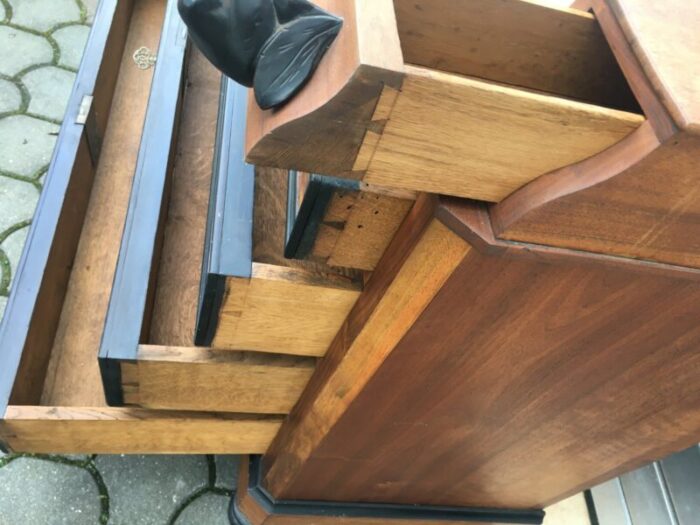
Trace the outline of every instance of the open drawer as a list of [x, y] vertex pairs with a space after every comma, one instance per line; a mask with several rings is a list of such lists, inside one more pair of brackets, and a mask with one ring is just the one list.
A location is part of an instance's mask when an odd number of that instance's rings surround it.
[[526, 0], [425, 0], [318, 0], [319, 5], [343, 17], [344, 26], [308, 84], [286, 106], [275, 110], [261, 111], [251, 98], [246, 151], [250, 163], [350, 178], [378, 186], [442, 194], [498, 202], [539, 176], [599, 154], [637, 130], [646, 120], [594, 16], [581, 10], [553, 8]]
[[372, 272], [415, 202], [416, 196], [414, 192], [391, 190], [376, 187], [354, 180], [290, 171], [288, 187], [288, 218], [285, 254], [289, 258], [317, 261], [335, 267], [353, 268]]
[[[28, 452], [75, 453], [263, 453], [314, 371], [315, 358], [253, 351], [246, 347], [196, 348], [193, 342], [221, 76], [196, 52], [188, 53], [186, 31], [176, 11], [176, 0], [101, 1], [47, 181], [0, 330], [0, 440], [7, 449]], [[136, 49], [159, 49], [155, 68], [139, 69], [132, 58]], [[92, 95], [92, 104], [84, 119], [83, 114]]]
[[241, 348], [262, 352], [270, 352], [303, 356], [323, 356], [359, 295], [363, 284], [363, 275], [360, 271], [331, 266], [326, 260], [293, 260], [284, 257], [288, 225], [289, 176], [287, 172], [279, 169], [256, 168], [244, 162], [243, 154], [248, 91], [231, 81], [224, 81], [222, 89], [221, 108], [210, 201], [196, 334], [196, 344], [221, 348]]

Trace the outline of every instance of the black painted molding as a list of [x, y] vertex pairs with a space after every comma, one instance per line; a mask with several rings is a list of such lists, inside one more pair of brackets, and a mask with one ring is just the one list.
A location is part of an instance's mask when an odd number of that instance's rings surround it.
[[[538, 525], [543, 522], [545, 513], [541, 510], [533, 510], [529, 511], [481, 508], [411, 505], [324, 502], [304, 501], [285, 501], [275, 500], [263, 487], [261, 481], [262, 470], [261, 465], [261, 456], [251, 456], [248, 493], [269, 515], [352, 518], [363, 518], [385, 520], [390, 523], [394, 520], [414, 520], [456, 522], [470, 522], [512, 524], [531, 524]], [[237, 507], [235, 494], [229, 508], [229, 518], [232, 525], [252, 525], [243, 512]]]
[[169, 179], [174, 153], [182, 95], [184, 90], [187, 37], [186, 27], [177, 14], [176, 0], [169, 0], [159, 47], [138, 157], [106, 320], [99, 353], [99, 360], [106, 400], [111, 407], [123, 405], [119, 361], [135, 360], [143, 332], [147, 329], [153, 281], [156, 276], [156, 257], [162, 237], [162, 227], [167, 212]]
[[245, 127], [247, 107], [247, 89], [224, 77], [222, 83], [209, 206], [195, 338], [195, 345], [209, 346], [215, 335], [227, 277], [250, 278], [252, 273], [254, 182], [254, 167], [244, 162]]
[[[101, 138], [104, 132], [95, 121], [94, 102], [84, 123], [78, 118], [84, 98], [90, 95], [106, 107], [110, 107], [116, 81], [116, 71], [112, 71], [108, 56], [121, 55], [126, 37], [126, 29], [119, 19], [130, 17], [131, 7], [129, 2], [114, 0], [102, 0], [98, 6], [79, 70], [75, 80], [39, 201], [24, 250], [20, 259], [7, 306], [0, 324], [0, 418], [5, 414], [18, 371], [23, 351], [33, 330], [48, 331], [52, 337], [56, 331], [75, 253], [81, 231], [68, 231], [60, 227], [65, 220], [82, 221], [86, 213], [94, 168], [88, 185], [80, 177], [80, 167], [76, 162], [82, 140], [87, 144], [94, 165], [99, 158]], [[60, 268], [61, 272], [54, 272], [52, 280], [48, 278], [51, 268]]]
[[178, 5], [181, 16], [188, 26], [192, 40], [213, 65], [230, 78], [247, 87], [253, 87], [258, 105], [265, 110], [282, 105], [292, 98], [310, 79], [322, 58], [341, 30], [343, 23], [342, 19], [319, 8], [307, 0], [179, 0]]
[[331, 199], [336, 191], [360, 191], [359, 181], [314, 174], [310, 176], [309, 182], [301, 204], [296, 211], [297, 195], [297, 172], [290, 172], [289, 179], [287, 225], [287, 241], [284, 254], [286, 258], [297, 259], [304, 259], [310, 254], [315, 243], [319, 228]]

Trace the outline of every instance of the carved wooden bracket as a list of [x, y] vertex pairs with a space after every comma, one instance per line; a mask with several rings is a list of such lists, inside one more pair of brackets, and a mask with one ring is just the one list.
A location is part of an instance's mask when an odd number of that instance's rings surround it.
[[216, 67], [233, 80], [248, 87], [253, 87], [258, 105], [263, 109], [278, 107], [292, 98], [306, 83], [313, 74], [322, 57], [338, 35], [343, 24], [342, 19], [319, 8], [307, 0], [178, 0], [178, 7], [181, 15], [188, 27], [192, 40], [203, 53]]

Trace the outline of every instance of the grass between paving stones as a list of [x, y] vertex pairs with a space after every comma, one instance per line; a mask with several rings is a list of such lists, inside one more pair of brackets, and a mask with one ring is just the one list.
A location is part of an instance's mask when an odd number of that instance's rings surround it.
[[[110, 516], [110, 498], [108, 488], [95, 462], [97, 455], [92, 455], [83, 460], [74, 459], [59, 455], [54, 455], [19, 453], [17, 454], [10, 454], [0, 458], [0, 469], [21, 458], [52, 462], [59, 464], [83, 469], [89, 473], [96, 486], [100, 503], [100, 516], [99, 521], [100, 525], [108, 525]], [[208, 479], [206, 485], [195, 490], [183, 500], [181, 504], [175, 509], [167, 521], [168, 525], [174, 525], [178, 519], [187, 508], [201, 497], [210, 494], [231, 498], [235, 492], [231, 489], [217, 486], [217, 468], [216, 461], [213, 455], [205, 455], [208, 472]]]

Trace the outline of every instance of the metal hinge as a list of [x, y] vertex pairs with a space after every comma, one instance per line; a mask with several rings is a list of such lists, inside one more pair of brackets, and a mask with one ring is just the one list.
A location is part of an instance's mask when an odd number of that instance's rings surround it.
[[76, 120], [76, 124], [80, 124], [82, 125], [86, 124], [93, 100], [94, 97], [91, 95], [84, 95], [81, 102]]

